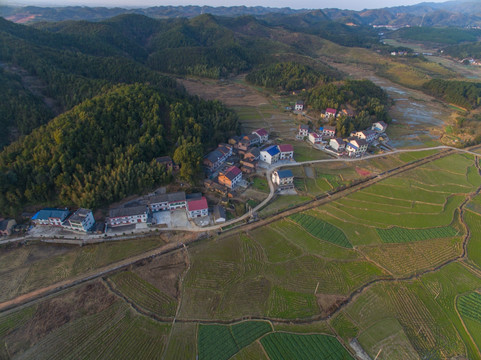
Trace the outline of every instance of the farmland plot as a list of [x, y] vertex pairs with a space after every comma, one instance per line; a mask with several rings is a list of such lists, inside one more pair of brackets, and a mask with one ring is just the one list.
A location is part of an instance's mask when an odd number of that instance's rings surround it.
[[349, 353], [339, 342], [335, 337], [324, 335], [304, 335], [284, 333], [272, 333], [261, 339], [261, 343], [272, 360], [287, 360], [291, 359], [304, 360], [316, 360], [320, 359], [331, 360], [349, 360], [354, 358]]
[[123, 294], [137, 305], [144, 309], [160, 316], [174, 316], [177, 304], [176, 300], [168, 295], [162, 292], [151, 284], [130, 271], [122, 271], [110, 277], [116, 286]]

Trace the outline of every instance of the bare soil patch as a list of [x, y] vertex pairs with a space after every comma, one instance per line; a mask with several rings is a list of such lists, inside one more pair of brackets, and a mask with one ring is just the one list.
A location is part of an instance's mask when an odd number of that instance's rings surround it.
[[[232, 80], [217, 80], [177, 79], [186, 89], [190, 94], [197, 95], [206, 100], [218, 100], [229, 106], [245, 106], [256, 107], [265, 104], [269, 104], [268, 99], [249, 87], [241, 84]], [[241, 79], [244, 77], [242, 76], [234, 79]]]
[[65, 324], [81, 317], [95, 314], [104, 310], [113, 304], [118, 299], [115, 295], [109, 292], [106, 288], [100, 281], [96, 281], [77, 288], [74, 290], [40, 303], [33, 317], [23, 326], [8, 335], [6, 343], [10, 344], [9, 349], [9, 353], [13, 357], [20, 352], [31, 347], [46, 335]]
[[178, 298], [180, 289], [179, 288], [179, 280], [182, 273], [185, 269], [187, 265], [183, 252], [176, 252], [164, 256], [158, 257], [152, 260], [147, 260], [142, 264], [134, 268], [134, 272], [142, 278], [150, 283], [163, 292], [175, 298]]
[[322, 316], [326, 316], [334, 312], [341, 304], [346, 298], [346, 297], [338, 295], [330, 294], [316, 294], [317, 302]]

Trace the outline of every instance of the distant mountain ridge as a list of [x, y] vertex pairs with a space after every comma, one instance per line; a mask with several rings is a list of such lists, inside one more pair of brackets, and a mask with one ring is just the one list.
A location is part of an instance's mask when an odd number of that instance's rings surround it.
[[190, 18], [207, 13], [218, 16], [236, 17], [243, 15], [250, 15], [258, 18], [271, 17], [275, 14], [286, 16], [304, 15], [310, 12], [315, 17], [320, 19], [324, 18], [344, 23], [363, 25], [386, 25], [398, 27], [407, 26], [421, 26], [444, 27], [448, 26], [465, 27], [481, 27], [481, 2], [469, 1], [450, 1], [442, 3], [425, 2], [414, 5], [356, 11], [331, 8], [322, 10], [281, 8], [236, 6], [226, 7], [198, 6], [161, 6], [133, 9], [117, 8], [69, 6], [65, 7], [45, 7], [27, 6], [23, 7], [5, 6], [0, 6], [0, 16], [17, 23], [29, 23], [45, 21], [82, 20], [99, 21], [123, 14], [140, 14], [155, 18], [176, 18], [183, 17]]

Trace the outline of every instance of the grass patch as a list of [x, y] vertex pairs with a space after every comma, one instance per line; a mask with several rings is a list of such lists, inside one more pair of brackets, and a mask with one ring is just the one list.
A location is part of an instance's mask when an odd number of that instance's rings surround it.
[[269, 193], [269, 187], [266, 179], [265, 178], [257, 177], [257, 176], [253, 178], [253, 184], [252, 186], [253, 188], [262, 192]]

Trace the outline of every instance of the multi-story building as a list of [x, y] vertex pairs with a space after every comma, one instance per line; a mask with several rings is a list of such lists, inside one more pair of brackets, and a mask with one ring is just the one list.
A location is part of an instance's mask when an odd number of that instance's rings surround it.
[[109, 215], [108, 222], [109, 226], [114, 227], [134, 224], [141, 223], [146, 223], [148, 219], [149, 210], [147, 206], [141, 205], [142, 206], [129, 207], [117, 208], [109, 210]]
[[191, 218], [204, 217], [208, 215], [208, 206], [207, 201], [205, 197], [201, 197], [201, 199], [191, 200], [187, 202], [187, 213], [189, 218]]
[[273, 164], [277, 162], [279, 160], [280, 154], [279, 148], [275, 145], [272, 145], [260, 151], [260, 156], [262, 160], [263, 161], [269, 164]]
[[80, 208], [63, 223], [63, 226], [69, 229], [76, 231], [86, 232], [90, 230], [93, 226], [95, 222], [92, 211], [87, 209]]
[[219, 174], [218, 179], [219, 184], [223, 185], [231, 189], [235, 188], [237, 185], [242, 179], [242, 173], [240, 169], [235, 166], [230, 166], [226, 171]]
[[273, 183], [277, 185], [279, 189], [289, 189], [294, 188], [294, 177], [291, 170], [287, 169], [288, 170], [280, 170], [274, 171], [272, 175], [272, 179]]
[[293, 159], [294, 150], [292, 145], [288, 144], [280, 144], [282, 145], [278, 145], [279, 151], [280, 151], [279, 158], [281, 160], [286, 160]]

